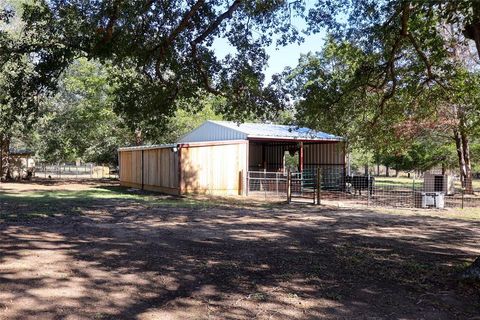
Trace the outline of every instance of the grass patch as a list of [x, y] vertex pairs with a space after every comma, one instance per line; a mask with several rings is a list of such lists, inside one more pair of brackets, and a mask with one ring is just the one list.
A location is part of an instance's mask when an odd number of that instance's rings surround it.
[[197, 209], [219, 207], [252, 207], [256, 206], [264, 208], [271, 208], [275, 204], [267, 203], [262, 203], [254, 204], [239, 199], [217, 198], [204, 197], [200, 198], [167, 196], [155, 193], [129, 189], [117, 186], [102, 186], [89, 189], [76, 191], [66, 190], [33, 191], [23, 192], [0, 191], [0, 219], [5, 220], [27, 219], [60, 215], [77, 215], [82, 214], [83, 210], [94, 207], [96, 208], [107, 207], [118, 205], [141, 205], [147, 208], [162, 207]]
[[419, 216], [427, 218], [435, 218], [459, 220], [474, 221], [480, 221], [480, 208], [474, 208], [454, 209], [450, 208], [441, 210], [431, 209], [419, 209], [407, 208], [403, 209], [399, 208], [372, 207], [371, 207], [367, 209], [372, 212], [383, 214], [395, 215], [404, 216]]

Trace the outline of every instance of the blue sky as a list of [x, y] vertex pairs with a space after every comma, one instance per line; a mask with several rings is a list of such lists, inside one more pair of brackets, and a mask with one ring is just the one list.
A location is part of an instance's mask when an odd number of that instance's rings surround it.
[[[312, 35], [304, 35], [304, 41], [300, 44], [291, 44], [284, 47], [277, 47], [273, 44], [265, 50], [269, 56], [269, 62], [265, 69], [266, 83], [270, 81], [273, 74], [282, 72], [286, 66], [293, 67], [297, 65], [300, 55], [312, 52], [320, 51], [324, 43], [326, 33], [324, 32]], [[229, 53], [234, 53], [235, 49], [230, 45], [226, 39], [216, 39], [213, 46], [218, 58], [222, 58]], [[293, 16], [292, 19], [292, 23], [300, 32], [306, 28], [306, 22], [301, 18]], [[312, 2], [307, 0], [306, 5], [307, 10], [313, 6]]]
[[[293, 67], [297, 65], [300, 55], [310, 52], [320, 51], [324, 43], [325, 33], [318, 34], [305, 36], [305, 40], [300, 44], [292, 44], [282, 47], [277, 47], [273, 44], [265, 50], [269, 56], [269, 62], [265, 69], [266, 81], [268, 84], [273, 74], [282, 72], [287, 66]], [[229, 53], [233, 53], [234, 49], [230, 45], [225, 39], [217, 39], [214, 44], [214, 49], [218, 57], [221, 58]]]

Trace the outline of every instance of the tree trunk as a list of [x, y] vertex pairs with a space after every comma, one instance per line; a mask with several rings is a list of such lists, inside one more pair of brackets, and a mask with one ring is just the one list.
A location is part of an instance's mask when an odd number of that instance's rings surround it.
[[478, 2], [472, 1], [471, 3], [472, 7], [471, 7], [473, 15], [473, 19], [470, 24], [465, 25], [465, 28], [463, 33], [465, 37], [474, 41], [476, 45], [477, 53], [480, 59], [480, 5]]
[[141, 146], [143, 143], [143, 139], [142, 130], [140, 129], [136, 129], [134, 134], [135, 136], [135, 145], [137, 146]]
[[456, 129], [454, 129], [454, 138], [456, 146], [457, 155], [459, 163], [460, 176], [461, 182], [462, 187], [465, 187], [465, 176], [466, 178], [465, 163], [464, 154], [461, 135], [459, 131]]
[[391, 176], [389, 174], [389, 168], [390, 167], [386, 166], [386, 177], [387, 177]]
[[10, 175], [9, 168], [9, 158], [10, 140], [9, 138], [4, 136], [5, 137], [0, 137], [0, 180], [4, 181], [10, 178], [9, 175]]
[[469, 139], [465, 132], [462, 132], [461, 135], [462, 146], [465, 169], [464, 186], [466, 195], [467, 194], [472, 194], [474, 193], [472, 181], [472, 173], [470, 157]]
[[[474, 40], [479, 58], [480, 58], [480, 3], [473, 1], [471, 2], [473, 14], [473, 20], [470, 24], [465, 26], [464, 35], [468, 38]], [[480, 257], [478, 257], [472, 265], [467, 269], [463, 275], [465, 277], [468, 279], [473, 279], [480, 282]], [[470, 169], [470, 184], [471, 182], [471, 166]], [[466, 145], [468, 149], [468, 140], [466, 140]], [[470, 158], [468, 158], [468, 162], [470, 166]]]

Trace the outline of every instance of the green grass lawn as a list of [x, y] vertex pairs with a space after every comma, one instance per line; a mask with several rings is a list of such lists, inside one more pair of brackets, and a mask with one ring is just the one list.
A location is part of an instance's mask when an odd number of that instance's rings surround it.
[[[385, 177], [383, 176], [379, 177], [375, 176], [375, 181], [377, 184], [394, 185], [405, 187], [412, 187], [414, 183], [419, 185], [423, 182], [423, 178], [416, 178], [416, 179], [405, 177]], [[472, 183], [473, 183], [474, 190], [475, 189], [480, 189], [480, 179], [474, 179]], [[460, 189], [461, 188], [460, 181], [456, 179], [455, 184], [455, 188]]]
[[141, 205], [147, 208], [160, 206], [165, 207], [177, 207], [197, 209], [224, 206], [249, 207], [270, 208], [276, 204], [271, 202], [250, 201], [248, 202], [238, 198], [206, 197], [179, 197], [166, 195], [150, 192], [137, 191], [132, 191], [126, 188], [117, 186], [103, 186], [84, 190], [73, 191], [67, 190], [18, 192], [4, 191], [0, 191], [0, 220], [11, 219], [18, 219], [48, 216], [81, 214], [84, 209], [95, 207], [100, 209], [101, 207], [131, 204], [132, 205]]
[[[115, 207], [141, 206], [143, 211], [158, 207], [164, 207], [196, 209], [220, 207], [239, 208], [246, 208], [266, 210], [284, 207], [284, 203], [264, 201], [260, 199], [229, 197], [225, 198], [215, 197], [177, 197], [148, 192], [134, 191], [118, 186], [101, 186], [83, 190], [72, 191], [66, 190], [33, 191], [27, 192], [0, 191], [0, 220], [8, 220], [29, 219], [39, 217], [74, 215], [82, 215], [86, 211], [90, 212]], [[457, 218], [471, 220], [480, 220], [480, 208], [452, 209], [441, 211], [410, 209], [400, 210], [381, 207], [371, 207], [370, 210], [389, 214], [439, 216], [446, 218]], [[402, 178], [388, 178], [380, 177], [382, 182], [408, 186], [412, 183], [414, 179]], [[318, 210], [319, 207], [306, 204], [295, 204], [290, 206], [288, 210], [301, 212], [305, 210]]]
[[412, 187], [415, 181], [415, 184], [419, 184], [424, 181], [422, 180], [424, 179], [416, 179], [404, 177], [375, 177], [375, 183], [378, 184], [393, 185], [405, 187]]
[[65, 190], [55, 191], [36, 191], [16, 193], [17, 192], [0, 191], [0, 219], [13, 219], [70, 214], [81, 214], [83, 209], [91, 207], [98, 207], [123, 203], [138, 204], [148, 206], [205, 206], [211, 204], [192, 199], [184, 198], [178, 198], [142, 192], [129, 192], [126, 188], [118, 187], [99, 187], [86, 190], [72, 191]]

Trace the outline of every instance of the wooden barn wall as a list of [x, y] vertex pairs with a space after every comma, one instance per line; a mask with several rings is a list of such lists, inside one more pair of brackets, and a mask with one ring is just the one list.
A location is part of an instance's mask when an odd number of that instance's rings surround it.
[[[172, 151], [171, 148], [160, 148], [158, 149], [149, 149], [144, 151], [144, 184], [148, 189], [164, 188], [167, 193], [178, 193], [179, 178], [178, 163], [178, 154]], [[171, 190], [171, 192], [167, 191]]]
[[126, 186], [141, 185], [142, 181], [142, 171], [141, 150], [136, 150], [132, 151], [119, 151], [119, 164], [120, 170], [119, 174], [120, 178], [120, 183]]
[[[249, 170], [255, 171], [256, 170], [278, 171], [278, 170], [283, 168], [284, 164], [284, 156], [285, 152], [291, 148], [294, 148], [299, 144], [295, 143], [277, 143], [273, 142], [269, 143], [264, 143], [262, 148], [262, 143], [250, 142], [249, 147]], [[266, 169], [262, 161], [263, 157], [265, 157]]]
[[342, 142], [336, 142], [338, 143], [315, 144], [304, 144], [304, 166], [317, 165], [341, 165], [345, 164], [344, 143]]
[[178, 160], [178, 154], [173, 152], [170, 148], [143, 149], [143, 180], [142, 177], [142, 150], [120, 151], [120, 181], [121, 185], [138, 188], [142, 188], [146, 190], [157, 191], [173, 194], [178, 194], [179, 179]]
[[265, 159], [267, 167], [267, 171], [277, 171], [282, 168], [283, 168], [284, 162], [284, 154], [286, 149], [287, 151], [288, 146], [281, 144], [267, 144], [265, 147]]
[[181, 177], [181, 193], [186, 194], [191, 193], [221, 195], [237, 195], [243, 193], [247, 162], [247, 143], [198, 146], [183, 147], [180, 149]]
[[249, 170], [254, 171], [259, 170], [263, 170], [262, 155], [262, 145], [257, 143], [253, 143], [251, 142], [250, 141], [248, 150], [249, 154]]

